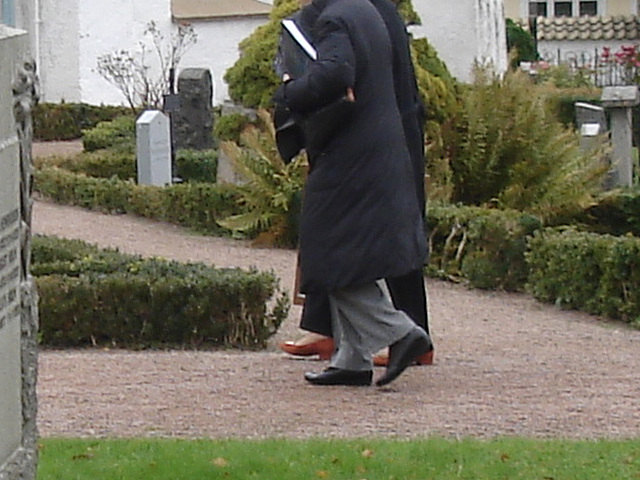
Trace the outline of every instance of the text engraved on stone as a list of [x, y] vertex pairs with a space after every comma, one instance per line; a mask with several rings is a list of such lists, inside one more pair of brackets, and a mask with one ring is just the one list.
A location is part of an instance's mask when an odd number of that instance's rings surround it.
[[6, 214], [0, 218], [0, 233], [4, 231], [15, 224], [19, 220], [20, 214], [17, 208], [12, 211]]
[[5, 236], [0, 236], [0, 251], [4, 249], [9, 245], [14, 245], [19, 241], [20, 235], [20, 231], [17, 226], [15, 229]]

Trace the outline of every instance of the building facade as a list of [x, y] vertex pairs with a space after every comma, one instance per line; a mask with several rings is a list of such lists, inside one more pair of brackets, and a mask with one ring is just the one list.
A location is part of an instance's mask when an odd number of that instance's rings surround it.
[[434, 47], [453, 75], [461, 82], [471, 82], [473, 78], [473, 70], [476, 63], [492, 65], [496, 72], [501, 74], [506, 71], [508, 64], [506, 42], [505, 21], [503, 0], [470, 0], [451, 2], [439, 0], [413, 0], [413, 6], [422, 19], [422, 25], [410, 28], [416, 38], [426, 37]]
[[512, 19], [527, 18], [531, 16], [554, 17], [604, 16], [633, 15], [638, 15], [638, 0], [504, 0], [505, 8], [505, 16]]
[[616, 60], [615, 53], [630, 48], [640, 49], [640, 29], [639, 2], [635, 0], [564, 0], [505, 0], [505, 9], [507, 18], [512, 18], [535, 36], [539, 58], [550, 65], [568, 65], [575, 71], [579, 70], [599, 86], [627, 84], [635, 74]]
[[[161, 32], [174, 32], [179, 22], [190, 22], [198, 36], [197, 42], [183, 57], [179, 68], [203, 68], [211, 71], [213, 87], [213, 103], [217, 105], [228, 99], [227, 87], [223, 79], [226, 70], [235, 63], [239, 55], [238, 44], [256, 28], [267, 22], [270, 9], [270, 0], [219, 0], [212, 2], [195, 0], [101, 0], [99, 7], [92, 0], [59, 0], [55, 2], [40, 2], [38, 8], [39, 21], [36, 26], [39, 48], [38, 52], [42, 90], [42, 102], [84, 102], [92, 104], [124, 104], [124, 98], [120, 92], [97, 73], [97, 57], [123, 49], [131, 51], [137, 47], [148, 22], [153, 20]], [[416, 36], [427, 36], [458, 80], [469, 81], [474, 62], [492, 63], [499, 72], [506, 69], [507, 61], [502, 0], [478, 0], [452, 3], [439, 0], [414, 0], [414, 5], [423, 20], [423, 25], [415, 29]], [[148, 46], [148, 60], [152, 61], [152, 46]], [[451, 22], [460, 26], [452, 33]]]

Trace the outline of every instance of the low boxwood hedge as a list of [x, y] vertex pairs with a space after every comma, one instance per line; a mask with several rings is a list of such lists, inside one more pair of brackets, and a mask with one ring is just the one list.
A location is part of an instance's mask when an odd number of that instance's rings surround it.
[[430, 275], [452, 279], [467, 279], [475, 288], [492, 289], [500, 288], [510, 291], [523, 290], [528, 276], [528, 268], [524, 256], [528, 237], [543, 225], [539, 218], [516, 211], [492, 209], [476, 207], [432, 204], [429, 208], [427, 215], [431, 256], [427, 271]]
[[131, 180], [124, 181], [117, 178], [97, 178], [55, 167], [45, 167], [34, 170], [34, 188], [36, 192], [54, 201], [109, 213], [131, 213], [154, 219], [161, 220], [193, 228], [204, 233], [223, 235], [227, 232], [216, 224], [216, 220], [238, 213], [238, 191], [232, 185], [194, 182], [190, 182], [163, 187], [138, 185]]
[[[137, 176], [136, 153], [120, 150], [103, 149], [90, 152], [83, 152], [69, 156], [58, 156], [35, 159], [36, 168], [59, 167], [73, 173], [78, 173], [97, 178], [107, 178], [116, 177], [121, 180], [135, 180]], [[182, 182], [200, 182], [215, 183], [217, 175], [218, 152], [214, 150], [196, 150], [184, 149], [176, 151], [176, 173]]]
[[124, 115], [131, 115], [131, 109], [117, 106], [98, 106], [79, 103], [48, 103], [44, 102], [37, 104], [33, 111], [34, 139], [42, 141], [66, 140], [79, 139], [82, 135], [82, 131], [94, 127], [100, 122], [109, 121]]
[[59, 347], [102, 345], [135, 348], [158, 346], [235, 346], [254, 348], [264, 347], [266, 340], [274, 333], [287, 315], [289, 304], [286, 295], [279, 290], [277, 278], [271, 273], [233, 269], [216, 269], [200, 263], [185, 264], [156, 258], [150, 259], [122, 254], [115, 250], [102, 250], [80, 241], [41, 236], [33, 236], [32, 272], [36, 279], [40, 300], [40, 338], [43, 345]]
[[553, 303], [562, 307], [582, 310], [587, 312], [625, 321], [640, 327], [640, 239], [633, 236], [620, 236], [604, 235], [588, 232], [580, 232], [571, 228], [563, 229], [546, 229], [535, 233], [529, 241], [529, 248], [526, 256], [530, 271], [528, 281], [528, 290], [539, 300]]

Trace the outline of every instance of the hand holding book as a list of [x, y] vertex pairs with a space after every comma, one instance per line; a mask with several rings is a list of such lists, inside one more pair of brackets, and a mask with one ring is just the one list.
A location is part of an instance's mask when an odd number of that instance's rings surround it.
[[[291, 118], [280, 125], [276, 125], [276, 139], [283, 139], [279, 144], [279, 150], [285, 161], [289, 161], [301, 148], [305, 148], [310, 154], [322, 150], [340, 128], [344, 127], [351, 115], [354, 107], [355, 97], [353, 89], [349, 88], [344, 95], [312, 112], [302, 115], [295, 115], [291, 114]], [[318, 59], [317, 51], [292, 18], [282, 21], [283, 33], [281, 37], [280, 52], [282, 63], [282, 79], [285, 83], [300, 77], [305, 74], [310, 64]], [[302, 129], [303, 145], [298, 146], [292, 144], [300, 137], [299, 129]], [[286, 148], [281, 148], [280, 143], [286, 144]]]

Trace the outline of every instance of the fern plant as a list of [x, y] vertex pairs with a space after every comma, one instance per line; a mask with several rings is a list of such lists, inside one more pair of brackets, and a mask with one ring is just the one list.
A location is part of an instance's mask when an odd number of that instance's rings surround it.
[[501, 207], [514, 209], [540, 215], [548, 222], [589, 205], [595, 193], [600, 191], [603, 177], [607, 169], [602, 148], [587, 152], [580, 151], [578, 133], [566, 127], [556, 118], [547, 100], [544, 88], [537, 86], [524, 74], [517, 72], [508, 72], [503, 79], [495, 77], [490, 72], [478, 70], [475, 84], [464, 93], [464, 116], [459, 124], [458, 138], [450, 142], [458, 147], [451, 152], [455, 201], [473, 205], [496, 204]]
[[248, 124], [241, 133], [239, 142], [226, 141], [221, 144], [221, 149], [229, 157], [237, 172], [246, 180], [245, 184], [239, 187], [240, 192], [239, 203], [242, 209], [242, 213], [219, 220], [218, 224], [238, 235], [255, 237], [259, 243], [281, 246], [292, 247], [297, 243], [298, 221], [301, 202], [301, 194], [307, 171], [307, 163], [305, 155], [300, 155], [287, 165], [282, 160], [277, 151], [275, 140], [275, 132], [270, 114], [265, 110], [258, 110], [258, 124]]

